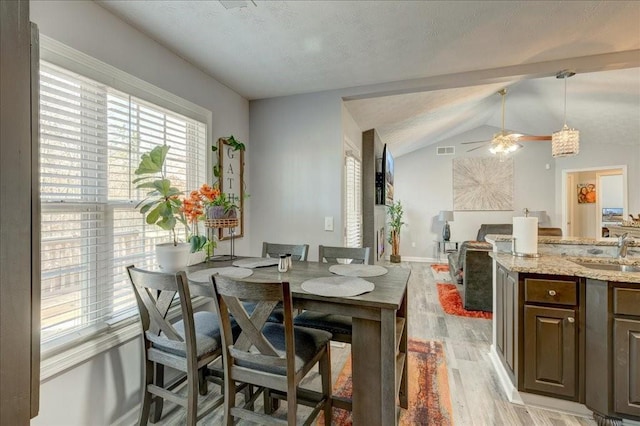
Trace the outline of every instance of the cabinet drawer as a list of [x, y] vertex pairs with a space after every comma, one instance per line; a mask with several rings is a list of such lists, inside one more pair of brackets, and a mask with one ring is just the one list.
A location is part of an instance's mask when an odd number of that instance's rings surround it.
[[525, 302], [532, 302], [573, 306], [577, 305], [577, 283], [573, 281], [535, 279], [527, 278], [525, 281]]
[[640, 289], [624, 288], [614, 288], [613, 294], [614, 302], [614, 314], [633, 315], [640, 316]]

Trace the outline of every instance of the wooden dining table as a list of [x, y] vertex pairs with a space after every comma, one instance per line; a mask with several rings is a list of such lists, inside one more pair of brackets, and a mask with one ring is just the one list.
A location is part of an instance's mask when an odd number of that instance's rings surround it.
[[[305, 281], [321, 277], [334, 276], [329, 270], [330, 264], [314, 262], [293, 262], [293, 266], [288, 272], [279, 273], [276, 266], [255, 268], [252, 275], [245, 280], [289, 281], [295, 308], [351, 316], [353, 325], [351, 350], [352, 360], [352, 395], [350, 401], [338, 396], [332, 396], [333, 407], [351, 409], [353, 425], [396, 425], [398, 418], [398, 406], [408, 408], [407, 345], [407, 301], [407, 288], [410, 270], [401, 266], [389, 266], [386, 274], [380, 276], [363, 278], [376, 286], [373, 291], [358, 296], [348, 297], [333, 297], [321, 296], [305, 292], [301, 286]], [[193, 296], [213, 297], [213, 289], [210, 283], [190, 281], [190, 290]], [[231, 266], [231, 261], [221, 262], [206, 262], [187, 268], [188, 273], [203, 269]]]

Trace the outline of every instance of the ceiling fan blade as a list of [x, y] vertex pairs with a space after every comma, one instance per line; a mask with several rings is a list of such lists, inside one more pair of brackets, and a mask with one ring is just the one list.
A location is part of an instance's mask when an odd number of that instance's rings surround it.
[[485, 142], [484, 144], [470, 149], [465, 152], [471, 152], [484, 147], [490, 144], [490, 142]]
[[487, 143], [490, 141], [484, 140], [482, 141], [477, 141], [463, 142], [460, 144], [472, 144], [483, 143]]
[[552, 140], [552, 139], [551, 135], [521, 135], [523, 136], [519, 136], [517, 140], [520, 141], [548, 141]]

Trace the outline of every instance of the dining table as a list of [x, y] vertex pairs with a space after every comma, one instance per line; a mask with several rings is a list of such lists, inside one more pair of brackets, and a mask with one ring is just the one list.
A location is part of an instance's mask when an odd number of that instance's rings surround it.
[[[406, 409], [408, 405], [407, 348], [408, 341], [407, 332], [407, 287], [411, 269], [401, 266], [387, 266], [388, 271], [384, 275], [362, 278], [374, 284], [373, 290], [356, 296], [346, 297], [334, 297], [312, 294], [302, 289], [303, 282], [318, 278], [335, 276], [329, 269], [331, 264], [309, 261], [294, 261], [292, 267], [286, 272], [278, 272], [277, 265], [252, 268], [252, 274], [246, 280], [264, 280], [289, 283], [295, 308], [352, 317], [352, 340], [351, 347], [352, 369], [352, 394], [350, 399], [337, 395], [332, 395], [332, 405], [338, 408], [351, 409], [353, 425], [397, 425], [399, 413], [398, 406]], [[189, 286], [192, 296], [214, 297], [211, 282], [189, 280]], [[209, 261], [188, 267], [187, 274], [206, 269], [232, 266], [232, 261], [213, 262]]]

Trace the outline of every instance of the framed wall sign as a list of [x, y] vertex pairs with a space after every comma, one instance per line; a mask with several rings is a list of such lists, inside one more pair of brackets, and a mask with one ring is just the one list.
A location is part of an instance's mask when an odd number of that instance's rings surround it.
[[[219, 180], [220, 190], [226, 194], [239, 207], [238, 212], [239, 224], [237, 228], [233, 229], [235, 238], [243, 237], [244, 229], [244, 151], [237, 149], [228, 143], [227, 138], [220, 138], [218, 141], [218, 162], [220, 174]], [[230, 238], [230, 229], [219, 229], [219, 240], [226, 240]]]

